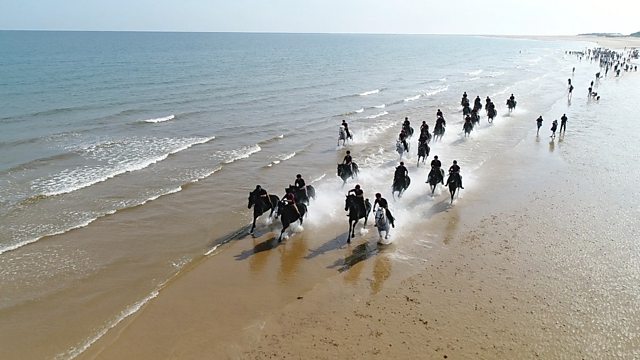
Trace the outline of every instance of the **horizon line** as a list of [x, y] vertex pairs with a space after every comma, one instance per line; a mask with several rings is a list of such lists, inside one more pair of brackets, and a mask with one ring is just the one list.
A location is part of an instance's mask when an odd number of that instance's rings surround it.
[[[549, 34], [545, 35], [539, 34], [481, 34], [459, 33], [386, 33], [364, 32], [301, 32], [279, 31], [202, 31], [180, 30], [89, 30], [67, 29], [0, 29], [0, 31], [29, 32], [111, 32], [134, 33], [209, 33], [232, 34], [298, 34], [321, 35], [430, 35], [453, 36], [485, 36], [498, 37], [502, 36], [511, 37], [537, 37], [590, 36], [599, 36], [594, 33], [586, 34]], [[619, 33], [600, 33], [603, 34], [618, 34], [622, 36], [630, 36]]]

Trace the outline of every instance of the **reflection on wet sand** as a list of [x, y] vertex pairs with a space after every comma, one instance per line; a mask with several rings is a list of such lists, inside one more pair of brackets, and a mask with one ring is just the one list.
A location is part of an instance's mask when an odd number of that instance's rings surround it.
[[384, 254], [379, 254], [381, 255], [377, 256], [374, 262], [373, 275], [373, 280], [371, 283], [371, 290], [372, 294], [376, 294], [382, 289], [384, 282], [391, 276], [392, 265], [388, 255]]

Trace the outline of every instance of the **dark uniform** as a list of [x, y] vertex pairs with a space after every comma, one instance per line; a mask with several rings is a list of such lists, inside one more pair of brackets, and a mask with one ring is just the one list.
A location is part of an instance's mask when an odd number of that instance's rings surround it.
[[387, 200], [381, 197], [377, 197], [374, 203], [373, 207], [373, 211], [375, 211], [376, 205], [378, 205], [385, 210], [386, 215], [390, 222], [393, 228], [394, 226], [395, 228], [395, 219], [392, 215], [388, 207], [388, 203]]

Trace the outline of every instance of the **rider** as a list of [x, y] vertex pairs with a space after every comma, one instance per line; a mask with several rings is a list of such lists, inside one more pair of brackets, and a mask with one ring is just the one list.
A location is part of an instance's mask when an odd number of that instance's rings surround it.
[[402, 125], [402, 129], [406, 132], [407, 136], [411, 135], [411, 129], [410, 122], [408, 118], [409, 117], [405, 117], [405, 119]]
[[353, 167], [352, 156], [350, 155], [350, 151], [346, 151], [346, 154], [343, 160], [343, 164], [347, 165], [351, 171], [352, 173], [353, 171]]
[[432, 170], [435, 170], [440, 178], [442, 185], [444, 185], [444, 180], [442, 174], [441, 168], [442, 164], [437, 155], [436, 155], [432, 161], [431, 162], [431, 166]]
[[343, 119], [341, 124], [344, 128], [347, 136], [347, 138], [352, 138], [351, 134], [349, 130], [347, 122]]
[[363, 191], [360, 186], [359, 184], [356, 184], [355, 188], [348, 191], [348, 195], [352, 193], [355, 195], [360, 207], [363, 211], [366, 211], [366, 207], [364, 199]]
[[394, 180], [396, 180], [396, 181], [401, 179], [404, 181], [408, 175], [408, 171], [406, 167], [404, 166], [404, 162], [400, 162], [400, 165], [397, 167], [396, 168], [394, 176]]
[[481, 108], [481, 100], [479, 96], [479, 94], [474, 101], [474, 108]]
[[298, 190], [303, 192], [305, 196], [309, 196], [307, 194], [307, 192], [306, 184], [300, 173], [296, 175], [296, 181], [295, 179], [294, 185], [297, 189]]
[[291, 205], [296, 212], [299, 218], [301, 216], [299, 210], [297, 206], [297, 203], [293, 191], [288, 191], [284, 197], [285, 206], [286, 205]]
[[513, 94], [511, 94], [509, 98], [509, 100], [513, 103], [515, 102], [515, 98]]
[[407, 134], [404, 128], [403, 128], [400, 133], [399, 136], [399, 141], [401, 141], [404, 147], [404, 149], [407, 153], [409, 151], [408, 146], [408, 144], [406, 140], [407, 136]]
[[439, 108], [437, 111], [437, 118], [441, 118], [442, 117], [443, 119], [443, 114], [441, 110]]
[[390, 211], [388, 207], [388, 203], [386, 199], [382, 198], [381, 194], [380, 193], [376, 193], [375, 195], [376, 199], [373, 206], [373, 211], [375, 211], [376, 205], [378, 205], [385, 210], [386, 215], [389, 220], [390, 224], [391, 222], [392, 227], [395, 227], [394, 220], [395, 220]]
[[260, 185], [256, 185], [256, 187], [254, 191], [263, 201], [267, 203], [273, 208], [273, 203], [272, 205], [271, 200], [266, 190], [262, 188], [261, 187]]
[[[457, 162], [458, 161], [454, 160], [452, 165], [449, 169], [449, 173], [451, 177], [452, 174], [458, 174], [459, 184], [458, 184], [461, 189], [465, 189], [464, 188], [462, 185], [462, 178], [460, 174], [460, 168], [457, 164]], [[446, 183], [449, 183], [449, 179], [448, 182]]]

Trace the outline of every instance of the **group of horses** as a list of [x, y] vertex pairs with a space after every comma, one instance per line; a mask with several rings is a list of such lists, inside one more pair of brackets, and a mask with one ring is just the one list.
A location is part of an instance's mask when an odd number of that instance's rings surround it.
[[280, 242], [285, 232], [291, 224], [297, 221], [302, 225], [304, 217], [308, 212], [308, 206], [311, 199], [315, 199], [316, 194], [315, 189], [312, 185], [307, 185], [305, 189], [300, 189], [290, 184], [285, 190], [285, 197], [288, 192], [293, 192], [298, 212], [293, 206], [293, 204], [287, 204], [284, 198], [281, 200], [278, 196], [271, 194], [267, 194], [268, 200], [262, 197], [259, 190], [255, 190], [249, 193], [248, 202], [248, 207], [250, 210], [253, 206], [253, 221], [250, 234], [254, 232], [257, 218], [270, 210], [269, 217], [271, 218], [275, 215], [276, 220], [279, 216], [282, 224], [282, 229], [278, 241]]

